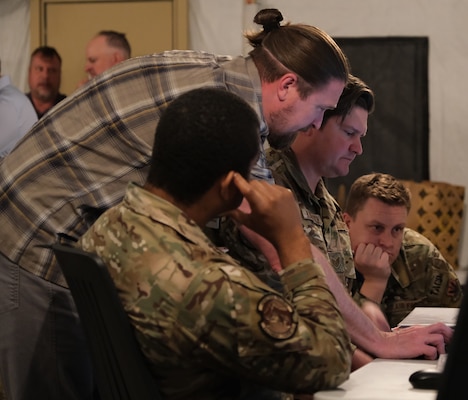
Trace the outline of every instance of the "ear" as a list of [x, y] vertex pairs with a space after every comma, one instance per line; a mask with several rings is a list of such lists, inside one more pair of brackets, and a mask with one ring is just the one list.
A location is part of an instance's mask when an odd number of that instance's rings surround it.
[[235, 172], [230, 170], [224, 177], [220, 178], [219, 185], [219, 194], [223, 201], [230, 202], [233, 198], [239, 194], [239, 191], [233, 181]]
[[115, 64], [120, 62], [123, 61], [123, 58], [121, 53], [117, 51], [116, 50], [113, 54], [113, 59]]
[[343, 217], [344, 221], [346, 224], [348, 228], [349, 228], [351, 221], [351, 217], [348, 213], [344, 212], [343, 213]]
[[293, 73], [287, 73], [280, 78], [278, 82], [278, 97], [280, 101], [285, 101], [289, 92], [294, 88], [295, 90], [298, 79], [297, 76]]

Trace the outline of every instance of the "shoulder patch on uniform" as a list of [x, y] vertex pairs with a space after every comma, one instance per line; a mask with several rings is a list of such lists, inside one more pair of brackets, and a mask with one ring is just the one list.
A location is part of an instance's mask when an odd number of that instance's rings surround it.
[[292, 306], [285, 301], [282, 297], [274, 294], [267, 294], [258, 302], [257, 311], [259, 312], [261, 319], [259, 323], [260, 327], [265, 334], [275, 339], [289, 339], [295, 334], [298, 324], [295, 318]]

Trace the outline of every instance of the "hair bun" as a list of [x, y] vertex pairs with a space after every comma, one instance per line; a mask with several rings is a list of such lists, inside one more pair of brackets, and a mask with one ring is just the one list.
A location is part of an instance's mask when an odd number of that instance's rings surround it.
[[267, 33], [273, 30], [280, 28], [280, 22], [284, 19], [280, 11], [276, 9], [271, 8], [269, 9], [263, 9], [258, 12], [254, 18], [254, 22], [258, 24], [263, 26], [263, 30]]

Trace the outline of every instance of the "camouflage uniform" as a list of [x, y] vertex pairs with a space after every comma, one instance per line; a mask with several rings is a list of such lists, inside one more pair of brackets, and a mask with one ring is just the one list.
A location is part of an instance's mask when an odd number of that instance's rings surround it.
[[298, 164], [291, 147], [281, 152], [270, 148], [267, 153], [268, 163], [276, 183], [292, 190], [296, 197], [301, 212], [303, 227], [311, 243], [320, 249], [327, 257], [339, 278], [347, 289], [351, 290], [355, 276], [353, 256], [348, 229], [343, 219], [341, 209], [336, 201], [326, 188], [324, 182], [320, 180], [314, 193], [310, 188]]
[[242, 382], [249, 382], [285, 392], [312, 392], [325, 388], [336, 387], [349, 376], [351, 355], [349, 339], [335, 300], [328, 288], [323, 272], [312, 260], [307, 259], [289, 266], [280, 276], [285, 293], [280, 294], [263, 283], [253, 274], [212, 244], [197, 225], [175, 206], [131, 183], [122, 203], [107, 211], [80, 240], [83, 249], [97, 253], [107, 264], [135, 329], [144, 353], [150, 361], [164, 398], [215, 399], [248, 398], [238, 393]]
[[[343, 219], [340, 207], [330, 194], [321, 179], [314, 193], [313, 193], [298, 165], [293, 151], [289, 148], [283, 151], [278, 151], [271, 148], [267, 150], [267, 161], [276, 183], [292, 190], [298, 202], [302, 218], [303, 227], [311, 243], [320, 249], [327, 257], [339, 278], [350, 294], [355, 277], [354, 264], [348, 229]], [[244, 263], [271, 286], [278, 287], [277, 279], [265, 259], [237, 230], [232, 221], [226, 221], [222, 227], [222, 237], [232, 256]]]
[[[427, 238], [411, 229], [405, 228], [401, 250], [398, 257], [392, 265], [392, 273], [390, 277], [381, 303], [381, 307], [392, 327], [397, 325], [414, 307], [460, 307], [462, 296], [461, 285], [453, 268], [443, 257], [438, 250]], [[366, 298], [357, 291], [353, 296], [358, 303], [362, 303]], [[356, 282], [357, 289], [359, 289], [363, 281], [359, 278]]]

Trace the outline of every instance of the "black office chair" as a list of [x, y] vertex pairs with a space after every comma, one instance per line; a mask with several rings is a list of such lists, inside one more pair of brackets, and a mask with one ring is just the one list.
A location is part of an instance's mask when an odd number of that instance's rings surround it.
[[98, 256], [81, 250], [61, 244], [54, 244], [52, 249], [62, 270], [75, 302], [89, 347], [100, 397], [101, 400], [162, 400], [146, 362], [135, 339], [133, 329], [120, 301], [114, 284], [106, 267]]

